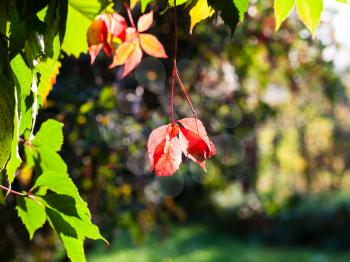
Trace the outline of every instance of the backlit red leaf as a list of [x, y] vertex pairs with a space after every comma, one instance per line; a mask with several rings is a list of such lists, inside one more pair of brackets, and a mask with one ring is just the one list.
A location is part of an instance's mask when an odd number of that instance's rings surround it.
[[180, 143], [177, 137], [170, 139], [168, 135], [165, 140], [164, 148], [163, 149], [163, 153], [155, 165], [154, 169], [157, 176], [170, 176], [174, 174], [179, 167], [182, 161], [182, 156], [181, 158], [182, 153], [180, 145]]
[[140, 34], [139, 37], [141, 46], [144, 51], [151, 56], [157, 57], [160, 58], [167, 58], [167, 54], [166, 54], [163, 46], [159, 40], [154, 36], [150, 34]]
[[165, 125], [153, 130], [149, 137], [148, 142], [147, 148], [151, 166], [151, 171], [154, 170], [157, 176], [168, 176], [173, 175], [178, 168], [182, 161], [181, 156], [182, 153], [180, 143], [177, 137], [179, 131], [178, 126], [172, 126], [170, 123], [169, 125]]
[[208, 137], [205, 129], [201, 121], [197, 119], [193, 118], [187, 118], [177, 121], [181, 124], [180, 127], [180, 133], [179, 138], [182, 149], [185, 155], [197, 163], [205, 170], [205, 160], [215, 155], [216, 152], [214, 144], [210, 141]]
[[114, 13], [111, 15], [111, 19], [109, 31], [112, 35], [119, 38], [123, 41], [125, 40], [126, 29], [127, 27], [127, 23], [123, 16], [120, 15], [116, 13]]

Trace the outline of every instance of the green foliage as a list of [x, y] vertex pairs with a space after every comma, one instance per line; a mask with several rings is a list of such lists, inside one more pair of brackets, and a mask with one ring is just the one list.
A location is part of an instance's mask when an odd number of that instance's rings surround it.
[[11, 154], [12, 142], [14, 131], [14, 120], [15, 110], [14, 106], [15, 104], [14, 89], [9, 80], [3, 75], [0, 82], [0, 124], [1, 122], [0, 129], [0, 170], [2, 170], [7, 162]]
[[141, 11], [144, 12], [145, 12], [145, 11], [147, 7], [150, 3], [154, 2], [154, 0], [141, 0]]
[[35, 231], [43, 226], [46, 220], [46, 214], [44, 206], [39, 202], [38, 201], [33, 199], [34, 198], [29, 198], [17, 197], [17, 205], [16, 207], [18, 214], [29, 233], [30, 239], [32, 239], [35, 232]]
[[105, 0], [69, 0], [68, 5], [68, 10], [66, 32], [62, 47], [63, 51], [69, 55], [77, 57], [82, 53], [86, 52], [88, 48], [86, 38], [86, 33], [90, 24], [93, 19], [105, 9], [110, 10], [112, 5], [111, 1]]
[[40, 129], [37, 133], [35, 137], [35, 139], [33, 139], [32, 144], [40, 148], [44, 148], [44, 150], [50, 150], [54, 152], [58, 152], [60, 149], [63, 143], [63, 134], [62, 132], [63, 124], [51, 119], [42, 124], [42, 125]]
[[276, 30], [278, 30], [283, 22], [289, 15], [295, 4], [295, 0], [275, 0], [274, 3], [274, 8], [276, 23], [276, 27], [275, 25]]
[[298, 14], [300, 18], [306, 26], [311, 32], [314, 36], [317, 27], [320, 20], [322, 9], [323, 11], [323, 0], [306, 0], [308, 1], [302, 0], [296, 0], [296, 7]]
[[18, 196], [17, 205], [18, 214], [29, 231], [31, 239], [36, 230], [43, 225], [46, 219], [61, 239], [66, 249], [69, 258], [73, 261], [85, 261], [85, 258], [83, 245], [85, 238], [95, 239], [103, 239], [99, 232], [98, 228], [91, 222], [91, 215], [86, 203], [82, 200], [76, 187], [67, 172], [67, 168], [63, 161], [57, 153], [61, 148], [63, 141], [62, 124], [54, 120], [49, 120], [42, 124], [31, 144], [26, 145], [26, 154], [28, 159], [33, 159], [34, 163], [40, 166], [42, 173], [38, 174], [37, 178], [30, 191], [30, 195], [24, 200]]
[[234, 0], [234, 3], [239, 12], [239, 19], [242, 23], [243, 22], [245, 13], [247, 12], [249, 4], [249, 0]]

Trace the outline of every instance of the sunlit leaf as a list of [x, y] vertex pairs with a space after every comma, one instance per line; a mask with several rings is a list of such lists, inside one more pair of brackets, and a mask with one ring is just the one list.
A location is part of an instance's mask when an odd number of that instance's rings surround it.
[[283, 22], [289, 15], [291, 11], [295, 5], [295, 0], [275, 0], [274, 3], [274, 11], [276, 22], [275, 29], [278, 30]]
[[16, 207], [18, 214], [29, 233], [30, 239], [32, 239], [35, 232], [35, 231], [43, 226], [46, 220], [46, 215], [44, 206], [38, 202], [32, 199], [28, 198], [21, 197], [17, 197], [17, 205]]
[[296, 6], [297, 12], [300, 18], [306, 26], [311, 32], [314, 37], [316, 30], [316, 29], [320, 21], [321, 14], [323, 9], [323, 0], [296, 0]]
[[209, 6], [207, 0], [198, 0], [197, 2], [190, 11], [189, 14], [191, 18], [190, 33], [192, 33], [194, 26], [201, 21], [207, 19], [207, 18], [212, 16], [214, 13], [215, 12], [213, 8]]

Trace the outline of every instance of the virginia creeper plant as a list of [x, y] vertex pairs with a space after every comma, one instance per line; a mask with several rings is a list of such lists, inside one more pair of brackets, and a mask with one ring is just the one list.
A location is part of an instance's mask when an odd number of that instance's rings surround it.
[[[53, 120], [46, 121], [36, 129], [36, 119], [39, 108], [45, 105], [46, 99], [53, 86], [60, 67], [60, 57], [64, 54], [70, 56], [79, 57], [81, 53], [89, 52], [92, 64], [101, 52], [114, 58], [109, 68], [123, 66], [122, 78], [132, 73], [145, 55], [172, 60], [170, 107], [170, 123], [153, 130], [149, 137], [147, 148], [152, 170], [159, 176], [168, 176], [174, 174], [182, 162], [182, 154], [199, 164], [205, 170], [205, 161], [215, 155], [215, 146], [208, 137], [203, 124], [199, 119], [182, 83], [177, 67], [177, 7], [188, 11], [191, 20], [189, 30], [192, 34], [197, 23], [214, 16], [220, 16], [224, 22], [233, 32], [238, 22], [243, 20], [249, 6], [249, 0], [167, 0], [157, 1], [160, 6], [166, 6], [162, 13], [168, 12], [173, 16], [174, 36], [174, 44], [171, 56], [166, 53], [162, 43], [153, 35], [146, 32], [154, 25], [154, 12], [152, 8], [156, 0], [133, 0], [127, 1], [115, 0], [125, 7], [122, 13], [114, 12], [112, 0], [2, 0], [0, 4], [0, 168], [3, 182], [0, 186], [6, 196], [11, 195], [16, 197], [16, 209], [21, 220], [28, 231], [30, 240], [39, 228], [47, 222], [61, 239], [71, 261], [85, 261], [84, 242], [85, 238], [106, 240], [102, 237], [97, 226], [92, 223], [89, 208], [82, 198], [67, 171], [67, 166], [59, 154], [63, 141], [63, 124]], [[274, 11], [277, 30], [295, 7], [299, 17], [314, 36], [323, 8], [323, 0], [274, 0]], [[176, 81], [194, 117], [178, 120], [174, 118], [174, 94]], [[29, 191], [15, 191], [11, 186], [17, 174], [24, 167], [34, 170]], [[139, 5], [143, 14], [136, 20], [134, 16]], [[336, 0], [341, 3], [347, 0]]]

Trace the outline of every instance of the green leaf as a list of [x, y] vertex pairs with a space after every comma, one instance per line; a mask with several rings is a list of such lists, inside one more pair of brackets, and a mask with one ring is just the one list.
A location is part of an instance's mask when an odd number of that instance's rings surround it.
[[84, 250], [84, 240], [71, 237], [67, 235], [60, 233], [59, 235], [65, 247], [67, 254], [68, 258], [73, 262], [85, 262], [86, 260]]
[[30, 68], [28, 67], [20, 54], [16, 55], [11, 61], [11, 67], [17, 82], [16, 84], [20, 87], [20, 91], [21, 99], [24, 100], [30, 94], [33, 76], [32, 78], [32, 72]]
[[15, 172], [22, 162], [18, 152], [18, 140], [21, 133], [21, 124], [19, 121], [28, 109], [27, 107], [32, 108], [26, 105], [26, 99], [30, 93], [32, 81], [32, 71], [28, 67], [23, 59], [21, 55], [18, 54], [14, 59], [12, 59], [10, 64], [12, 69], [16, 87], [15, 98], [16, 103], [15, 104], [14, 127], [14, 131], [11, 150], [11, 156], [6, 166], [8, 178], [10, 185], [13, 181], [15, 176]]
[[34, 185], [32, 191], [40, 187], [44, 187], [56, 193], [73, 197], [75, 199], [77, 211], [80, 217], [90, 217], [91, 215], [86, 203], [82, 200], [76, 187], [71, 179], [67, 173], [62, 172], [48, 171], [39, 176]]
[[323, 9], [323, 0], [296, 0], [296, 4], [297, 12], [300, 18], [309, 30], [314, 37], [316, 29], [319, 23], [321, 14]]
[[18, 105], [18, 96], [16, 91], [15, 93], [15, 106], [14, 110], [15, 112], [13, 122], [13, 126], [14, 130], [13, 131], [13, 135], [11, 147], [11, 153], [10, 158], [6, 166], [6, 171], [8, 179], [8, 183], [11, 185], [15, 177], [15, 174], [22, 161], [19, 154], [19, 149], [18, 145], [19, 137], [19, 126]]
[[190, 33], [192, 33], [194, 26], [199, 22], [213, 15], [215, 11], [214, 10], [213, 8], [209, 6], [207, 0], [198, 0], [194, 6], [192, 8], [189, 13], [189, 14], [191, 18]]
[[144, 13], [147, 7], [150, 3], [154, 2], [154, 0], [141, 0], [141, 9], [142, 13]]
[[215, 10], [220, 12], [220, 16], [221, 16], [224, 22], [231, 30], [231, 37], [233, 34], [236, 26], [239, 20], [239, 11], [232, 0], [226, 0], [220, 1], [212, 0], [208, 0], [208, 2]]
[[17, 197], [17, 205], [16, 207], [18, 214], [29, 233], [30, 239], [32, 239], [35, 232], [35, 231], [43, 226], [46, 220], [46, 214], [44, 206], [32, 199], [28, 198], [21, 197]]
[[245, 13], [247, 12], [249, 4], [249, 0], [233, 0], [235, 5], [239, 12], [239, 19], [242, 23], [243, 22]]
[[88, 48], [86, 36], [87, 31], [92, 21], [102, 10], [106, 8], [111, 7], [111, 2], [106, 0], [68, 0], [68, 11], [66, 33], [64, 38], [62, 47], [63, 51], [70, 55], [77, 57], [82, 53], [87, 52]]
[[3, 75], [1, 76], [0, 87], [0, 137], [0, 171], [4, 168], [6, 164], [10, 157], [12, 148], [12, 140], [14, 132], [15, 105], [15, 101], [14, 90], [13, 86], [7, 78]]
[[48, 120], [42, 124], [39, 130], [36, 134], [34, 140], [33, 138], [32, 144], [38, 147], [46, 147], [50, 149], [50, 151], [57, 152], [60, 150], [63, 143], [63, 131], [62, 133], [63, 124], [55, 120], [51, 119]]
[[274, 3], [274, 12], [276, 21], [275, 30], [277, 31], [280, 27], [283, 22], [289, 15], [291, 11], [295, 5], [295, 0], [275, 0]]

